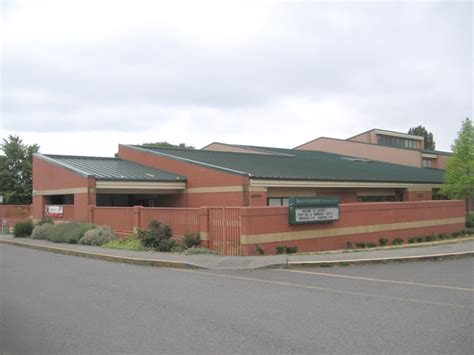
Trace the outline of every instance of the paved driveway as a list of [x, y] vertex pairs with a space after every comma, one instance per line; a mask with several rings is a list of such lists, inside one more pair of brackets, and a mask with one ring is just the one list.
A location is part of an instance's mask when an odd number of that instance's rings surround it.
[[128, 265], [68, 256], [4, 245], [0, 245], [0, 348], [7, 354], [115, 354], [198, 353], [202, 354], [357, 353], [363, 354], [436, 353], [470, 354], [474, 352], [472, 336], [474, 332], [473, 277], [474, 258], [435, 262], [289, 270], [219, 271], [167, 269]]

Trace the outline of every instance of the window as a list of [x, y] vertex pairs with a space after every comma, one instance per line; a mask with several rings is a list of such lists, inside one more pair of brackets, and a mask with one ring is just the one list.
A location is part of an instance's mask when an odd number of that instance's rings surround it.
[[361, 202], [394, 202], [395, 200], [395, 196], [357, 196], [357, 200]]
[[413, 149], [417, 149], [417, 144], [416, 140], [403, 138], [389, 136], [383, 135], [377, 135], [378, 139], [378, 144], [381, 145], [397, 147]]
[[270, 206], [288, 206], [289, 204], [289, 199], [286, 197], [273, 197], [267, 199], [267, 205]]
[[434, 163], [434, 159], [429, 159], [423, 158], [422, 160], [422, 164], [423, 168], [434, 168], [435, 164]]

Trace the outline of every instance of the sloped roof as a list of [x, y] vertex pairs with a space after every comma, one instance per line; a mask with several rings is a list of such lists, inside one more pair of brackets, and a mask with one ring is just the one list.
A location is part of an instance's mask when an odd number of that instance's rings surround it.
[[186, 181], [186, 177], [169, 172], [160, 169], [152, 168], [133, 162], [124, 160], [117, 158], [59, 155], [49, 155], [35, 154], [37, 156], [62, 167], [84, 176], [89, 176], [94, 177], [98, 180], [123, 181], [152, 181], [167, 182]]
[[305, 180], [322, 181], [380, 182], [427, 183], [443, 183], [444, 170], [435, 169], [424, 169], [364, 159], [317, 151], [304, 151], [280, 148], [247, 146], [249, 147], [275, 153], [274, 155], [225, 152], [168, 148], [156, 148], [137, 146], [133, 147], [169, 157], [174, 159], [185, 160], [192, 163], [243, 175], [247, 175], [257, 179]]

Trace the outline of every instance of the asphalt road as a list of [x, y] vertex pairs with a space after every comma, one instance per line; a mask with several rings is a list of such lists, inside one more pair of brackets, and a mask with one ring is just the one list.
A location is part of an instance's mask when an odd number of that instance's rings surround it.
[[403, 353], [430, 354], [473, 354], [474, 314], [473, 258], [432, 262], [328, 268], [221, 272], [201, 270], [191, 271], [127, 265], [0, 245], [0, 348], [4, 354], [222, 354], [278, 354], [282, 353], [335, 354], [399, 354]]

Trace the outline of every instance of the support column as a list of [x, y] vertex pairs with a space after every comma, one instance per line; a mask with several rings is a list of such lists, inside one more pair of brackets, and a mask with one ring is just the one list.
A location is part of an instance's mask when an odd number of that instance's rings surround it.
[[141, 228], [140, 219], [141, 214], [142, 206], [133, 206], [133, 231], [135, 235], [137, 231], [137, 229]]
[[207, 207], [201, 207], [199, 211], [199, 230], [201, 241], [201, 246], [208, 248], [209, 246], [209, 208]]

